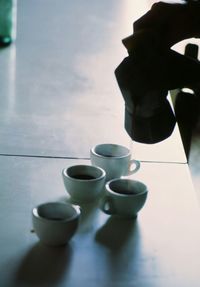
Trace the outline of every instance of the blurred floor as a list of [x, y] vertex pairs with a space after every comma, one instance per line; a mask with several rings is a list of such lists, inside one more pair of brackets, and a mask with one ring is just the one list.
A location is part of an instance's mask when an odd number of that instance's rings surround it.
[[183, 92], [178, 94], [176, 98], [175, 105], [175, 110], [176, 116], [180, 131], [185, 152], [188, 162], [192, 178], [195, 189], [200, 202], [200, 97], [193, 97], [193, 94]]
[[[176, 117], [178, 111], [179, 123], [179, 128], [182, 136], [182, 140], [185, 148], [186, 156], [188, 158], [188, 162], [193, 182], [198, 197], [200, 202], [200, 91], [198, 91], [198, 95], [196, 97], [186, 91], [180, 95], [177, 107], [175, 106], [175, 110], [178, 108], [176, 112]], [[199, 39], [191, 39], [183, 41], [174, 46], [175, 50], [182, 54], [186, 53], [186, 48], [187, 44], [197, 45], [199, 51], [194, 52], [194, 58], [197, 58], [200, 62], [200, 43]], [[175, 96], [176, 100], [178, 98]]]
[[193, 133], [192, 139], [190, 152], [188, 160], [189, 164], [189, 169], [190, 167], [191, 174], [196, 192], [199, 199], [200, 201], [200, 121], [199, 119], [198, 124]]

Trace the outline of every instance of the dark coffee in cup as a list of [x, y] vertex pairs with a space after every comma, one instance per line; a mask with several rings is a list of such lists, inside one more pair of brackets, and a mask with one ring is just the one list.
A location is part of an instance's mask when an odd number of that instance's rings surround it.
[[66, 218], [60, 217], [42, 217], [48, 219], [48, 220], [61, 221], [65, 219]]
[[62, 221], [65, 220], [65, 219], [70, 217], [70, 215], [69, 215], [63, 211], [61, 210], [47, 210], [40, 208], [38, 208], [38, 213], [40, 217], [48, 220], [58, 221]]
[[79, 174], [71, 176], [76, 179], [86, 180], [90, 180], [95, 179], [95, 177], [91, 175], [87, 174]]
[[123, 180], [125, 181], [113, 181], [110, 185], [111, 190], [116, 193], [118, 194], [127, 195], [136, 195], [138, 193], [129, 183], [129, 181], [127, 181]]

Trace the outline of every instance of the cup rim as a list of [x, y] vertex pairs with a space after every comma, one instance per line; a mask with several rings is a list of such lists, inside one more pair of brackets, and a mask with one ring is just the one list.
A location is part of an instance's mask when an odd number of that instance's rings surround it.
[[[64, 177], [69, 178], [69, 179], [77, 182], [77, 181], [84, 182], [93, 182], [98, 181], [102, 179], [106, 176], [106, 172], [101, 168], [97, 166], [91, 165], [79, 164], [81, 165], [72, 165], [67, 167], [63, 169], [62, 174], [63, 172]], [[83, 167], [87, 167], [95, 169], [101, 171], [101, 175], [98, 177], [91, 179], [86, 180], [84, 179], [78, 179], [73, 177], [69, 175], [68, 176], [67, 170], [71, 168], [73, 168], [74, 167], [80, 168]]]
[[[80, 214], [81, 214], [81, 210], [79, 205], [69, 204], [71, 203], [59, 202], [54, 201], [52, 202], [45, 202], [40, 204], [36, 206], [32, 209], [32, 213], [33, 217], [34, 217], [44, 222], [51, 222], [51, 223], [55, 222], [56, 224], [61, 223], [71, 222], [72, 221], [78, 218], [79, 218]], [[50, 219], [40, 216], [40, 215], [38, 211], [40, 207], [47, 205], [55, 205], [53, 204], [65, 205], [66, 207], [70, 207], [74, 209], [75, 210], [75, 214], [72, 216], [68, 218], [64, 218], [58, 221], [54, 219], [48, 218]]]
[[[114, 179], [113, 179], [107, 182], [105, 186], [107, 191], [112, 194], [116, 195], [120, 197], [137, 197], [141, 195], [146, 194], [148, 193], [148, 189], [146, 184], [141, 181], [132, 179], [124, 178], [116, 178]], [[130, 181], [136, 183], [138, 183], [144, 187], [144, 190], [135, 194], [127, 194], [129, 195], [121, 193], [120, 193], [113, 191], [110, 187], [110, 183], [114, 182], [117, 181]]]
[[[101, 143], [103, 144], [98, 144], [92, 147], [91, 149], [91, 153], [98, 157], [102, 158], [111, 159], [117, 159], [115, 160], [127, 157], [131, 155], [131, 153], [130, 149], [125, 146], [119, 144], [111, 143]], [[98, 153], [95, 150], [96, 148], [102, 146], [110, 146], [108, 145], [121, 147], [127, 150], [127, 154], [119, 156], [108, 157]]]

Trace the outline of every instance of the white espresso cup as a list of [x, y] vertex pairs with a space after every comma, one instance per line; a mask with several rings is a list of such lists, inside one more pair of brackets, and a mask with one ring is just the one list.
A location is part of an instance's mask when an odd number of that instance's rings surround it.
[[147, 198], [148, 191], [147, 187], [144, 183], [135, 180], [122, 178], [117, 178], [119, 179], [114, 179], [108, 182], [105, 187], [105, 194], [100, 203], [100, 207], [105, 214], [113, 215], [126, 218], [137, 218], [137, 213], [141, 210], [145, 203]]
[[131, 175], [138, 171], [140, 167], [140, 162], [131, 158], [131, 154], [130, 150], [126, 147], [121, 145], [106, 143], [108, 144], [100, 144], [93, 147], [90, 151], [90, 157], [92, 165], [101, 167], [102, 168], [106, 171], [106, 180], [108, 181], [112, 179], [121, 177], [122, 176], [126, 176]]
[[75, 206], [68, 203], [60, 202], [48, 202], [39, 205], [33, 208], [32, 213], [32, 217], [33, 227], [35, 232], [41, 241], [42, 242], [48, 245], [53, 246], [63, 245], [67, 243], [73, 237], [77, 230], [80, 216], [81, 212], [79, 206]]
[[96, 199], [100, 196], [104, 189], [105, 183], [105, 171], [102, 169], [98, 167], [89, 165], [74, 165], [63, 169], [62, 174], [63, 180], [66, 190], [74, 201], [77, 202], [88, 202], [92, 201]]

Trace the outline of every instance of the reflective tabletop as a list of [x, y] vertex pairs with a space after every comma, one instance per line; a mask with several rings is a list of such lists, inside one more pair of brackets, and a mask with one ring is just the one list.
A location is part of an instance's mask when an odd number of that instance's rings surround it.
[[144, 161], [177, 162], [186, 162], [185, 154], [177, 127], [169, 139], [158, 144], [152, 145], [142, 145], [131, 141], [124, 128], [124, 103], [113, 72], [127, 53], [121, 42], [123, 38], [132, 33], [132, 23], [146, 11], [152, 1], [138, 1], [126, 0], [120, 1], [90, 0], [83, 4], [81, 0], [71, 1], [59, 0], [57, 4], [52, 0], [45, 1], [37, 0], [19, 0], [18, 4], [17, 19], [17, 38], [14, 44], [0, 51], [0, 154], [17, 155], [29, 155], [38, 156], [88, 158], [90, 147], [98, 143], [108, 142], [121, 144], [132, 147], [133, 157]]
[[73, 287], [85, 285], [90, 286], [116, 286], [121, 287], [125, 286], [156, 287], [198, 287], [200, 279], [199, 269], [200, 263], [200, 227], [199, 222], [200, 214], [199, 205], [193, 188], [187, 164], [143, 163], [140, 169], [132, 178], [142, 181], [147, 185], [148, 189], [147, 201], [135, 220], [126, 220], [104, 214], [99, 208], [99, 201], [81, 204], [82, 211], [80, 224], [77, 232], [68, 245], [61, 247], [48, 247], [40, 243], [33, 229], [31, 218], [31, 209], [41, 203], [48, 201], [56, 201], [69, 202], [69, 196], [64, 187], [61, 174], [62, 169], [68, 166], [76, 164], [91, 164], [86, 160], [70, 160], [12, 157], [6, 157], [0, 156], [0, 165], [1, 194], [0, 207], [1, 211], [0, 230], [1, 255], [0, 260], [0, 285], [13, 287], [32, 286], [38, 287], [43, 286], [66, 286]]

